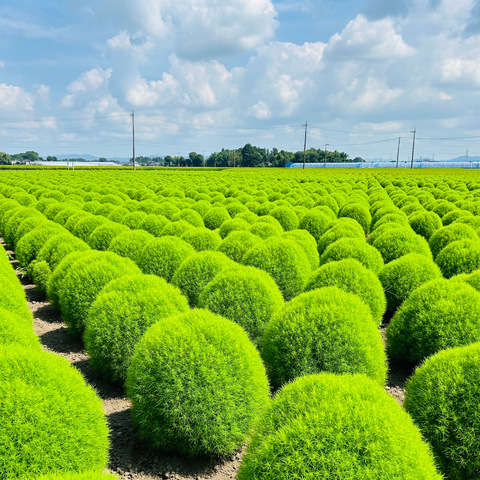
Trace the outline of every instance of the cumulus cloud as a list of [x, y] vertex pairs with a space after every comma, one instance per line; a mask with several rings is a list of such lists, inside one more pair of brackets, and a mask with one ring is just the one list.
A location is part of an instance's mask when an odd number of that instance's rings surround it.
[[74, 81], [68, 85], [67, 89], [70, 93], [62, 98], [62, 106], [69, 108], [75, 106], [77, 102], [91, 99], [92, 98], [98, 96], [99, 92], [105, 91], [112, 73], [112, 68], [104, 69], [97, 67], [83, 73]]
[[155, 40], [160, 48], [164, 39], [172, 39], [175, 45], [175, 53], [179, 56], [192, 60], [201, 59], [209, 59], [224, 55], [235, 54], [253, 49], [257, 47], [273, 36], [276, 25], [276, 12], [271, 0], [192, 0], [185, 0], [181, 2], [174, 0], [129, 0], [119, 4], [113, 0], [105, 0], [100, 9], [111, 18], [114, 10], [114, 18], [123, 31], [115, 39], [115, 43], [126, 40], [128, 34], [143, 34]]
[[32, 111], [34, 107], [34, 100], [32, 95], [19, 86], [9, 85], [2, 83], [0, 86], [0, 109], [12, 112]]

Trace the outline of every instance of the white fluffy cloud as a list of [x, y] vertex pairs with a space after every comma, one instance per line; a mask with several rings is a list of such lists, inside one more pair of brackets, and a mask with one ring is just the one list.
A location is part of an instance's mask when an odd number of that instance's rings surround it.
[[112, 72], [112, 68], [104, 69], [98, 67], [84, 72], [76, 80], [69, 84], [68, 88], [67, 88], [70, 93], [63, 97], [62, 102], [63, 107], [70, 108], [86, 101], [89, 102], [101, 95], [107, 90], [108, 85]]
[[19, 86], [9, 85], [2, 83], [0, 86], [0, 109], [4, 111], [17, 112], [32, 111], [34, 107], [34, 100], [32, 95]]
[[[276, 12], [271, 0], [185, 0], [180, 2], [175, 0], [128, 0], [119, 4], [113, 0], [105, 0], [100, 10], [111, 18], [114, 10], [114, 18], [123, 31], [120, 36], [141, 34], [153, 39], [161, 47], [165, 40], [173, 42], [176, 55], [189, 59], [208, 59], [223, 55], [234, 54], [254, 49], [273, 36], [276, 25]], [[117, 43], [123, 38], [116, 36]]]

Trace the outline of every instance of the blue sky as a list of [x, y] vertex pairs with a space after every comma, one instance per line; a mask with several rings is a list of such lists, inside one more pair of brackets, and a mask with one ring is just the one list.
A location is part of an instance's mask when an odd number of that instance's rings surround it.
[[112, 158], [131, 155], [131, 112], [135, 110], [136, 155], [186, 155], [193, 150], [207, 155], [222, 148], [241, 148], [245, 143], [294, 151], [303, 149], [303, 124], [308, 121], [307, 147], [345, 151], [352, 157], [396, 159], [398, 140], [401, 136], [400, 161], [405, 161], [411, 153], [412, 129], [417, 129], [416, 157], [446, 159], [466, 154], [480, 156], [480, 0], [161, 0], [42, 0], [4, 0], [0, 7], [0, 151], [14, 153], [33, 149], [42, 155], [87, 154]]

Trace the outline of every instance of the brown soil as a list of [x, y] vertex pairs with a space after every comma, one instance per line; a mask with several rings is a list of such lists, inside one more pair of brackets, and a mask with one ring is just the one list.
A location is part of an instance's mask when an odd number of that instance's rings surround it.
[[[118, 474], [122, 479], [148, 480], [171, 479], [182, 480], [186, 479], [203, 480], [226, 480], [235, 478], [243, 452], [238, 452], [230, 458], [218, 461], [191, 459], [178, 456], [167, 456], [151, 449], [139, 438], [130, 416], [130, 402], [125, 396], [124, 389], [107, 381], [95, 373], [89, 366], [89, 357], [84, 351], [82, 342], [73, 338], [69, 333], [59, 314], [31, 282], [17, 269], [18, 265], [13, 258], [11, 264], [16, 269], [25, 291], [29, 307], [34, 316], [34, 329], [45, 350], [53, 352], [64, 357], [83, 374], [87, 382], [93, 386], [102, 400], [110, 431], [110, 453], [109, 470]], [[409, 373], [397, 368], [391, 368], [386, 389], [402, 405], [404, 400], [404, 386]], [[7, 251], [12, 257], [14, 252]], [[382, 327], [382, 335], [386, 328]]]

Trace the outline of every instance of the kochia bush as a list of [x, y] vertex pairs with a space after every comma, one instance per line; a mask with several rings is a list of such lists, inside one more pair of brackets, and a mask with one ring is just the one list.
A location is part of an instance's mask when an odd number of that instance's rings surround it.
[[338, 218], [347, 217], [351, 218], [355, 220], [360, 224], [363, 229], [365, 234], [369, 232], [370, 226], [372, 219], [370, 212], [367, 206], [363, 205], [360, 203], [348, 203], [339, 210]]
[[463, 273], [470, 273], [480, 268], [480, 239], [473, 240], [467, 239], [462, 240], [458, 240], [450, 243], [438, 253], [435, 259], [443, 274], [447, 279], [455, 275]]
[[242, 462], [237, 480], [343, 479], [360, 479], [441, 480], [441, 476], [437, 473], [431, 452], [409, 416], [384, 389], [363, 375], [338, 375], [324, 373], [300, 378], [287, 385], [279, 392], [261, 420]]
[[241, 327], [230, 321], [212, 313], [202, 310], [194, 310], [184, 314], [168, 318], [150, 327], [137, 345], [127, 377], [127, 396], [132, 399], [132, 414], [142, 436], [158, 449], [192, 455], [207, 455], [214, 456], [231, 454], [248, 440], [259, 417], [269, 403], [269, 388], [263, 365], [258, 353]]
[[302, 294], [284, 305], [273, 317], [266, 327], [262, 341], [261, 353], [272, 385], [277, 388], [299, 376], [326, 371], [336, 373], [365, 373], [379, 383], [383, 384], [387, 375], [386, 358], [381, 337], [367, 305], [355, 295], [344, 291], [336, 287], [326, 287]]
[[131, 230], [125, 225], [111, 221], [107, 221], [93, 230], [88, 239], [88, 243], [92, 249], [103, 251], [108, 250], [110, 244], [115, 237], [121, 233]]
[[281, 293], [274, 281], [266, 272], [252, 267], [243, 267], [219, 272], [201, 293], [198, 305], [235, 322], [244, 328], [255, 345], [258, 345], [266, 325], [272, 316], [283, 304], [283, 298]]
[[450, 281], [443, 279], [435, 279], [421, 286], [412, 292], [408, 298], [397, 311], [386, 331], [388, 356], [393, 360], [407, 362], [415, 366], [429, 356], [445, 348], [468, 345], [475, 342], [480, 341], [480, 294], [472, 287], [466, 283]]
[[205, 227], [198, 227], [187, 231], [180, 237], [184, 240], [191, 245], [197, 251], [216, 250], [222, 241], [222, 237], [216, 232], [209, 229]]
[[330, 262], [323, 265], [313, 272], [304, 290], [308, 291], [324, 287], [335, 286], [347, 292], [357, 295], [370, 308], [373, 319], [378, 324], [380, 324], [386, 308], [386, 301], [382, 285], [376, 275], [355, 259], [345, 259], [340, 261]]
[[311, 272], [310, 263], [303, 249], [296, 241], [274, 236], [252, 247], [244, 256], [242, 260], [243, 264], [256, 267], [264, 270], [271, 275], [280, 289], [284, 297], [287, 301], [302, 292]]
[[451, 225], [440, 228], [431, 236], [429, 242], [430, 248], [434, 258], [450, 243], [455, 242], [453, 241], [468, 239], [478, 241], [479, 238], [474, 229], [466, 224], [458, 223], [452, 223]]
[[120, 233], [112, 239], [107, 250], [113, 252], [123, 257], [131, 258], [136, 264], [139, 264], [142, 258], [142, 251], [146, 244], [153, 240], [155, 237], [149, 233], [143, 230], [129, 230]]
[[428, 358], [409, 380], [406, 387], [405, 408], [420, 429], [424, 437], [430, 444], [441, 470], [449, 479], [468, 480], [480, 477], [480, 459], [478, 455], [480, 448], [480, 418], [478, 414], [480, 407], [479, 391], [480, 385], [478, 374], [480, 367], [480, 342], [468, 346], [446, 349]]
[[37, 478], [42, 474], [73, 471], [100, 470], [106, 466], [108, 451], [108, 430], [101, 402], [91, 387], [87, 386], [81, 374], [64, 359], [56, 355], [38, 349], [2, 345], [0, 350], [0, 416], [2, 423], [0, 430], [0, 459], [2, 478]]
[[418, 234], [423, 236], [428, 241], [434, 232], [435, 232], [443, 226], [441, 218], [434, 212], [424, 211], [422, 212], [416, 212], [411, 214], [408, 218], [410, 225], [414, 231]]
[[228, 257], [236, 262], [241, 262], [244, 255], [250, 248], [257, 244], [262, 242], [261, 238], [248, 231], [233, 231], [227, 235], [218, 247], [217, 250], [223, 253]]
[[111, 380], [124, 382], [135, 346], [147, 329], [155, 323], [166, 317], [187, 311], [189, 307], [186, 298], [182, 296], [179, 290], [168, 283], [162, 278], [152, 275], [140, 275], [124, 276], [108, 283], [100, 292], [90, 308], [85, 322], [86, 326], [84, 334], [85, 348], [90, 357], [90, 362], [95, 369]]

